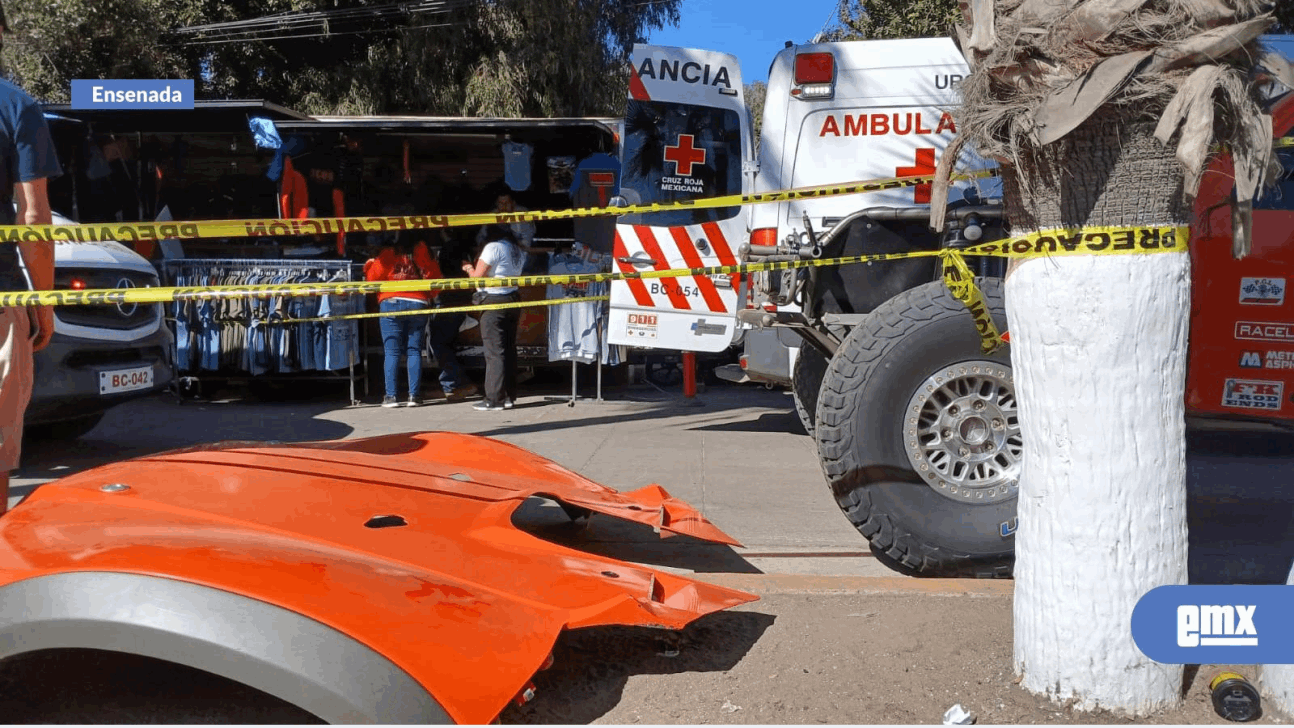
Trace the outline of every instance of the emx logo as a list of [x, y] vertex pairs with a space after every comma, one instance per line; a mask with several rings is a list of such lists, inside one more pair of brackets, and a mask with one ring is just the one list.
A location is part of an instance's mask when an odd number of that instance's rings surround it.
[[1284, 617], [1294, 608], [1294, 588], [1281, 585], [1228, 585], [1224, 586], [1163, 586], [1150, 591], [1138, 601], [1131, 616], [1131, 632], [1136, 645], [1146, 656], [1158, 662], [1172, 664], [1294, 664], [1294, 629]]
[[1178, 630], [1177, 643], [1179, 647], [1222, 646], [1258, 646], [1258, 638], [1253, 619], [1258, 605], [1192, 605], [1180, 605], [1177, 610], [1177, 622]]

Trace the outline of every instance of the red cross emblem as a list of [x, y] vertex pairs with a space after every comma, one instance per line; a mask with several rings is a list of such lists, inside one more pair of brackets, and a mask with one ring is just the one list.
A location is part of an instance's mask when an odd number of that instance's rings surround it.
[[695, 136], [688, 134], [680, 134], [678, 140], [678, 145], [665, 147], [664, 157], [666, 161], [676, 163], [676, 175], [691, 177], [693, 166], [697, 164], [704, 164], [707, 156], [706, 150], [694, 146]]
[[[916, 148], [915, 153], [915, 166], [896, 167], [896, 175], [901, 177], [908, 176], [921, 176], [933, 174], [936, 170], [935, 148]], [[926, 204], [931, 203], [932, 187], [931, 183], [922, 183], [915, 186], [914, 202], [918, 204]]]

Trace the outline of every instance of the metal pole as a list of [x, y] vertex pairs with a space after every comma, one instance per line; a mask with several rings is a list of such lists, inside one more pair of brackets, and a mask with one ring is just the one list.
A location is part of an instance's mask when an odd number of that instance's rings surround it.
[[696, 365], [695, 354], [691, 352], [684, 352], [682, 355], [683, 379], [683, 385], [684, 399], [694, 403], [697, 391], [696, 374]]
[[577, 362], [572, 359], [571, 366], [571, 397], [568, 406], [574, 408], [577, 397]]

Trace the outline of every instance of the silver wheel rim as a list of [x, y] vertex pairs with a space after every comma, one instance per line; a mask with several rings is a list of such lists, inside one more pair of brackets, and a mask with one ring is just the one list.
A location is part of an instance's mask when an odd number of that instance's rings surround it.
[[971, 503], [998, 503], [1017, 495], [1022, 447], [1012, 372], [1009, 366], [987, 361], [970, 361], [956, 364], [936, 372], [918, 387], [910, 400], [904, 416], [905, 451], [915, 471], [936, 491], [957, 501]]

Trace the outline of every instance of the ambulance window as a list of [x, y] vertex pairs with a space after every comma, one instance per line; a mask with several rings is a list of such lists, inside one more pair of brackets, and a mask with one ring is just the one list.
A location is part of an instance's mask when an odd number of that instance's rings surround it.
[[[630, 101], [626, 116], [621, 194], [632, 204], [664, 203], [742, 193], [740, 116], [735, 110], [668, 102]], [[730, 219], [740, 213], [740, 206], [712, 209], [680, 209], [621, 217], [620, 223], [659, 226], [677, 226]]]
[[1282, 173], [1274, 186], [1261, 193], [1255, 200], [1254, 208], [1265, 210], [1294, 210], [1294, 150], [1279, 150], [1277, 155], [1282, 167]]

